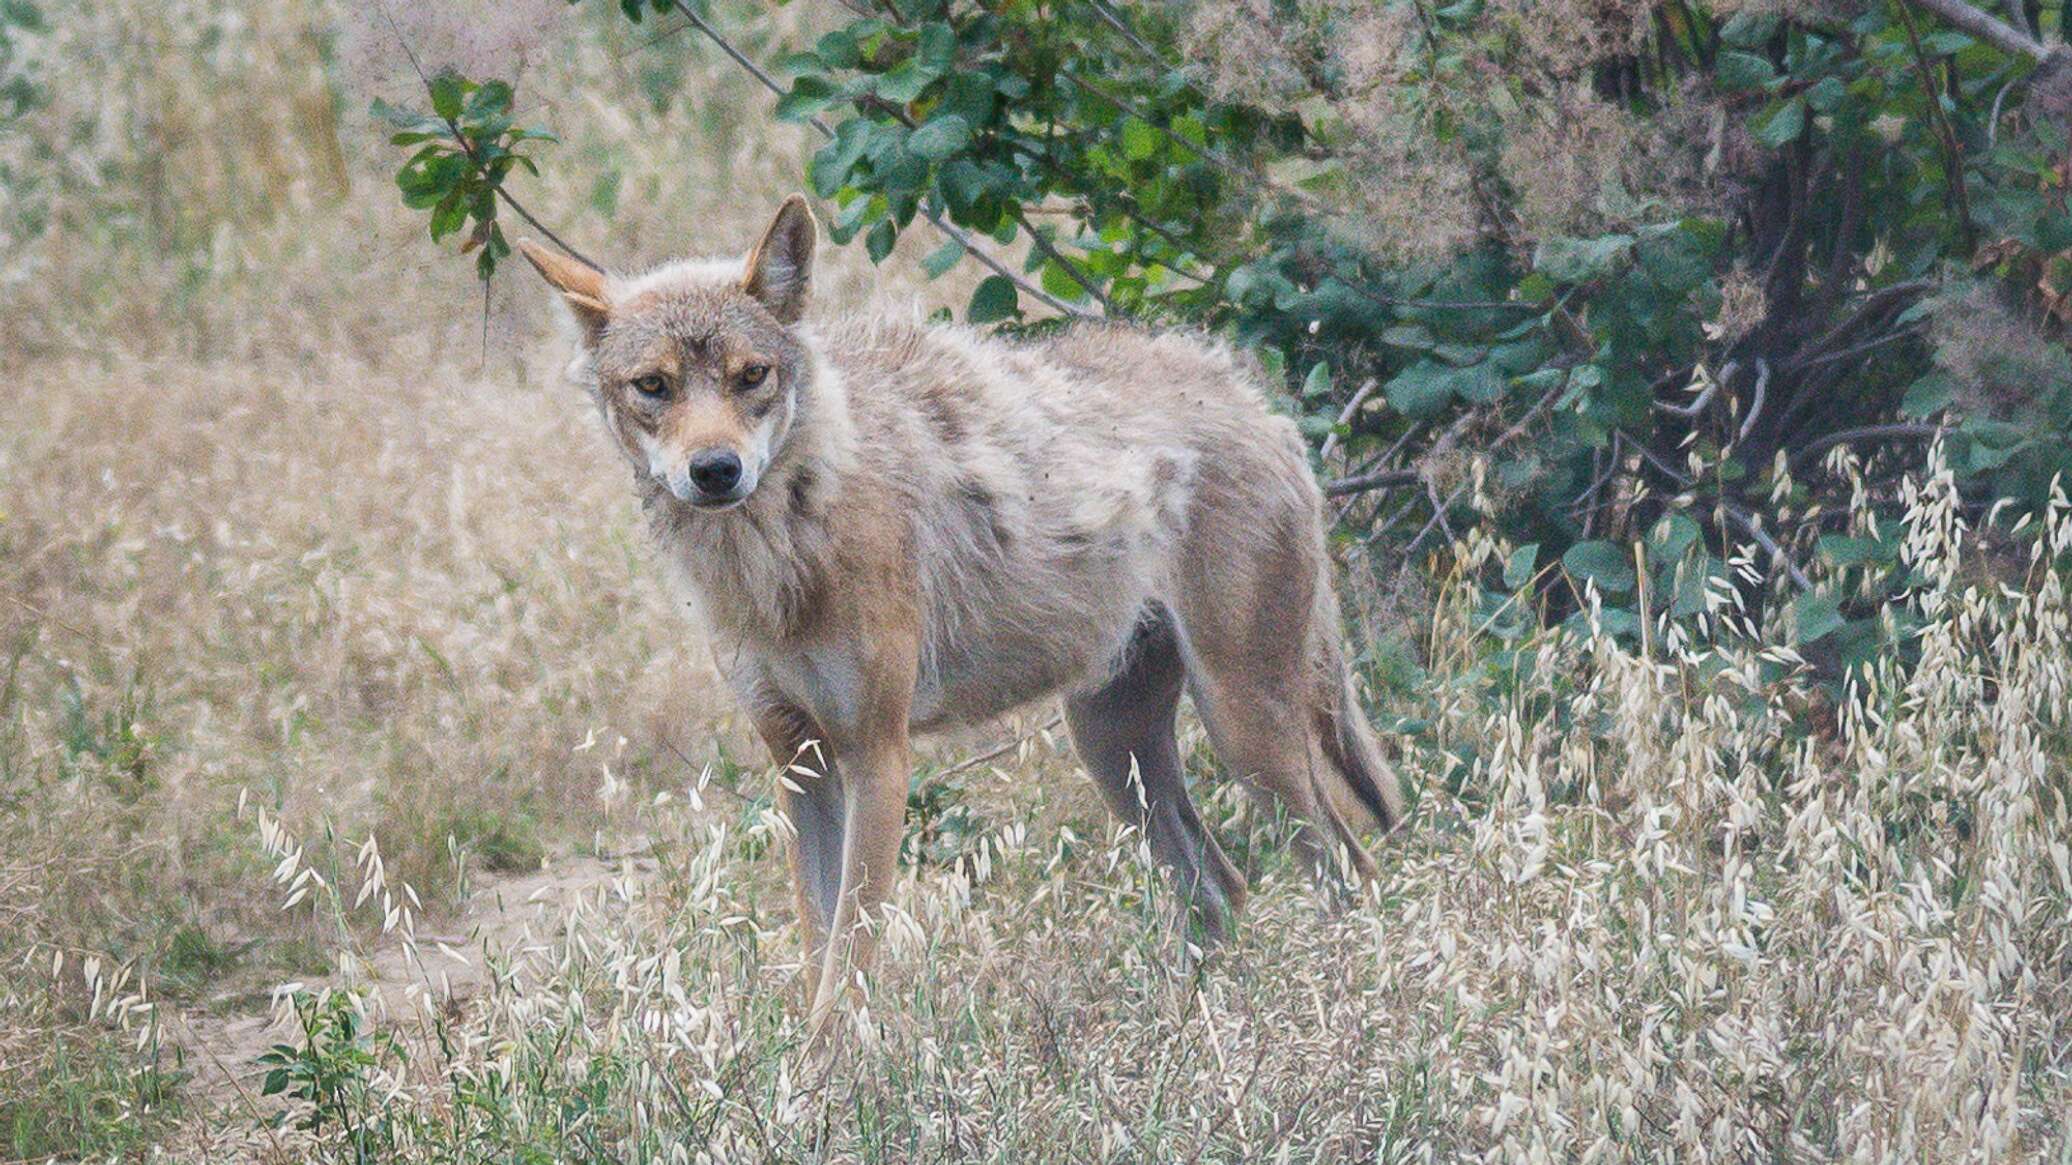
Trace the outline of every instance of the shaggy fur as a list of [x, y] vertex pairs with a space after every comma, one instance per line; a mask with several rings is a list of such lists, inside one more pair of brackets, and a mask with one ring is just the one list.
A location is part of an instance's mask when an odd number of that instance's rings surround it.
[[[864, 920], [893, 878], [908, 779], [909, 734], [989, 719], [1036, 700], [1060, 695], [1080, 754], [1115, 812], [1138, 825], [1218, 935], [1241, 904], [1245, 885], [1189, 802], [1172, 723], [1183, 687], [1191, 692], [1222, 762], [1301, 821], [1298, 839], [1320, 877], [1373, 870], [1352, 823], [1393, 824], [1401, 798], [1347, 682], [1324, 543], [1321, 499], [1293, 424], [1268, 412], [1256, 373], [1225, 347], [1199, 337], [1088, 325], [1040, 341], [1003, 341], [966, 329], [860, 315], [817, 327], [802, 322], [815, 236], [809, 211], [789, 199], [745, 263], [682, 262], [633, 278], [608, 277], [526, 244], [525, 253], [576, 310], [584, 338], [572, 368], [634, 467], [657, 541], [715, 636], [722, 665], [781, 766], [804, 758], [823, 775], [784, 790], [802, 918], [818, 951], [814, 1015], [824, 1018], [870, 946]], [[732, 455], [742, 483], [715, 496], [687, 466]]]

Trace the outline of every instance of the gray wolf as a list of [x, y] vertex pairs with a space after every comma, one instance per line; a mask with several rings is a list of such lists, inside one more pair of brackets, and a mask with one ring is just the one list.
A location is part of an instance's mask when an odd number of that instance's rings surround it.
[[787, 199], [745, 259], [675, 262], [639, 275], [606, 274], [527, 242], [522, 252], [571, 307], [582, 335], [571, 369], [634, 470], [661, 554], [715, 637], [728, 678], [780, 768], [800, 760], [819, 776], [788, 779], [780, 803], [796, 830], [792, 868], [809, 949], [808, 993], [818, 1031], [872, 951], [871, 914], [896, 878], [913, 734], [988, 720], [1032, 701], [1061, 696], [1077, 752], [1115, 814], [1140, 827], [1214, 938], [1242, 907], [1246, 884], [1190, 802], [1175, 738], [1175, 708], [1189, 690], [1221, 764], [1297, 821], [1296, 844], [1321, 880], [1375, 872], [1354, 829], [1399, 821], [1403, 798], [1348, 683], [1317, 487], [1294, 425], [1268, 411], [1257, 372], [1224, 346], [1201, 337], [1095, 324], [1025, 341], [865, 314], [806, 322], [817, 229], [803, 197]]

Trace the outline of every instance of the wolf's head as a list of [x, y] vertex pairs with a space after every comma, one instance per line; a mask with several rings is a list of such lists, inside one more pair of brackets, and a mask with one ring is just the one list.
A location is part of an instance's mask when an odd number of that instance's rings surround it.
[[682, 502], [712, 511], [734, 507], [751, 496], [785, 440], [810, 369], [806, 349], [794, 330], [808, 295], [817, 228], [802, 196], [793, 195], [785, 201], [745, 261], [686, 261], [632, 277], [610, 275], [521, 239], [519, 247], [539, 273], [564, 296], [582, 328], [585, 376], [596, 393], [608, 426], [630, 459]]

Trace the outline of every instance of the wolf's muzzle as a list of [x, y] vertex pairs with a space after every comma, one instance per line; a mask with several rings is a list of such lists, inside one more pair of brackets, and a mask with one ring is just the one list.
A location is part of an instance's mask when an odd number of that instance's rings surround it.
[[669, 475], [668, 486], [678, 499], [701, 507], [720, 508], [742, 501], [752, 487], [740, 456], [731, 449], [713, 447], [692, 455], [682, 472]]

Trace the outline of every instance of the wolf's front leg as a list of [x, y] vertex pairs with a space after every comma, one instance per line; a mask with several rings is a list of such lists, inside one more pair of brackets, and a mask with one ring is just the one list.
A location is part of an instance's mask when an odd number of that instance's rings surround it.
[[846, 800], [832, 745], [809, 713], [789, 703], [774, 699], [753, 705], [752, 716], [779, 772], [778, 802], [794, 833], [791, 858], [798, 917], [805, 937], [805, 996], [809, 1003], [816, 998], [826, 942], [838, 904], [843, 871]]
[[896, 878], [910, 770], [909, 716], [919, 656], [917, 633], [909, 612], [895, 609], [861, 620], [872, 632], [850, 640], [863, 646], [856, 654], [838, 652], [817, 662], [816, 720], [830, 732], [839, 768], [842, 803], [842, 862], [839, 889], [831, 914], [810, 1018], [816, 1040], [824, 1040], [844, 996], [869, 963], [877, 941], [877, 907], [888, 897]]
[[845, 813], [842, 831], [845, 843], [839, 896], [828, 931], [810, 1022], [816, 1037], [823, 1036], [857, 974], [868, 967], [877, 942], [876, 907], [886, 899], [897, 876], [897, 861], [902, 839], [910, 766], [910, 753], [903, 717], [898, 732], [854, 750], [844, 750], [842, 766]]

